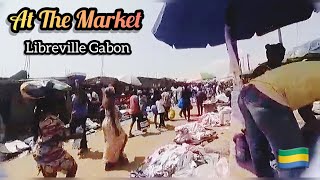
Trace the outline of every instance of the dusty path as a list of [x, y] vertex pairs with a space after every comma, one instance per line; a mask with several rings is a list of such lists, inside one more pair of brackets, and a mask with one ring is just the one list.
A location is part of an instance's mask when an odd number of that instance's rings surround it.
[[[78, 168], [77, 177], [123, 177], [128, 178], [130, 171], [135, 170], [147, 156], [154, 152], [154, 150], [163, 145], [172, 143], [175, 136], [174, 127], [183, 124], [188, 123], [184, 120], [180, 120], [176, 116], [176, 120], [167, 122], [169, 129], [165, 132], [160, 132], [154, 128], [152, 123], [148, 135], [142, 135], [130, 138], [126, 147], [125, 152], [127, 154], [130, 164], [126, 166], [117, 168], [109, 172], [104, 172], [104, 165], [102, 161], [102, 154], [104, 145], [103, 140], [103, 135], [101, 131], [88, 136], [88, 145], [90, 149], [89, 153], [83, 157], [78, 157], [76, 150], [72, 149], [70, 142], [65, 144], [66, 149], [76, 160], [78, 164]], [[37, 176], [36, 164], [31, 155], [28, 155], [24, 157], [15, 159], [9, 162], [4, 163], [4, 168], [9, 177], [18, 178], [25, 178], [42, 177], [42, 175]], [[221, 153], [224, 157], [229, 157], [230, 142], [232, 142], [232, 136], [229, 131], [229, 127], [221, 127], [214, 129], [217, 131], [219, 138], [206, 145], [212, 147], [215, 151]], [[124, 128], [128, 133], [129, 124], [125, 122]], [[60, 178], [61, 174], [59, 174]]]

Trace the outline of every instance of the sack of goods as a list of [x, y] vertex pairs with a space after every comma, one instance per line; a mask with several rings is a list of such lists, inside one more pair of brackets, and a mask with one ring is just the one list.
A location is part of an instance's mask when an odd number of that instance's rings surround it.
[[172, 109], [170, 109], [169, 114], [169, 119], [172, 120], [175, 118], [175, 111]]
[[51, 93], [49, 92], [53, 90], [62, 91], [67, 91], [71, 90], [71, 86], [68, 85], [68, 84], [52, 79], [42, 79], [38, 80], [34, 80], [26, 82], [25, 82], [20, 86], [20, 90], [21, 94], [24, 98], [33, 99], [38, 99], [46, 97], [47, 93]]
[[150, 124], [147, 118], [145, 116], [142, 121], [140, 123], [141, 131], [143, 131], [149, 128], [150, 126]]

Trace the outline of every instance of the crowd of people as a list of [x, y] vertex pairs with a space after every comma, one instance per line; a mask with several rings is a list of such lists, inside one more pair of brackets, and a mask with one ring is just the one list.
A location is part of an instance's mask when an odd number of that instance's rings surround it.
[[[48, 91], [45, 97], [40, 99], [36, 99], [35, 120], [33, 132], [35, 145], [33, 147], [33, 156], [38, 165], [39, 171], [46, 177], [56, 177], [58, 172], [63, 172], [68, 177], [75, 177], [77, 170], [77, 164], [74, 158], [67, 152], [63, 148], [63, 142], [72, 139], [80, 139], [79, 151], [78, 155], [82, 155], [88, 151], [87, 137], [86, 132], [86, 121], [88, 117], [94, 117], [101, 120], [102, 130], [104, 135], [105, 149], [103, 155], [106, 171], [118, 164], [129, 163], [124, 153], [125, 146], [129, 138], [134, 137], [132, 130], [136, 122], [138, 131], [146, 132], [149, 125], [148, 112], [152, 113], [155, 127], [160, 130], [166, 128], [166, 121], [170, 119], [169, 114], [173, 107], [177, 105], [181, 108], [180, 115], [190, 122], [190, 111], [193, 107], [193, 101], [197, 103], [199, 117], [203, 114], [203, 102], [207, 99], [214, 98], [220, 89], [225, 86], [218, 87], [217, 82], [209, 83], [176, 85], [171, 88], [153, 89], [149, 90], [145, 89], [137, 89], [124, 93], [130, 96], [129, 98], [120, 97], [116, 95], [114, 87], [111, 85], [101, 89], [101, 92], [96, 92], [90, 88], [84, 88], [81, 82], [76, 81], [73, 88], [72, 94], [55, 90]], [[122, 115], [119, 110], [123, 107], [129, 109], [132, 121], [130, 125], [130, 129], [127, 134], [120, 124]], [[71, 108], [71, 119], [64, 115], [68, 108]], [[69, 99], [71, 107], [67, 107]], [[148, 124], [143, 124], [144, 121]], [[67, 105], [62, 107], [63, 104]]]

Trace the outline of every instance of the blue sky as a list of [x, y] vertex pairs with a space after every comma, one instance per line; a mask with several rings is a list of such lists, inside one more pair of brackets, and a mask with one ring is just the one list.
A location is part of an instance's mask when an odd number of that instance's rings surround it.
[[[22, 69], [24, 65], [25, 56], [23, 54], [23, 41], [27, 39], [40, 39], [46, 42], [64, 42], [69, 39], [78, 39], [84, 42], [88, 42], [93, 39], [102, 40], [108, 39], [114, 42], [126, 42], [131, 44], [133, 53], [131, 56], [104, 56], [104, 75], [118, 77], [127, 74], [137, 75], [137, 76], [190, 78], [199, 72], [207, 72], [216, 74], [219, 77], [227, 75], [229, 71], [229, 62], [226, 49], [224, 45], [202, 49], [196, 49], [176, 50], [159, 41], [152, 35], [151, 30], [162, 6], [162, 3], [149, 0], [130, 1], [120, 0], [56, 0], [52, 1], [46, 0], [30, 0], [26, 1], [16, 0], [0, 0], [1, 9], [0, 26], [0, 37], [1, 41], [0, 46], [2, 58], [0, 62], [0, 76], [9, 76]], [[36, 9], [46, 6], [59, 7], [62, 12], [68, 12], [72, 13], [81, 7], [97, 7], [100, 12], [112, 12], [117, 8], [122, 8], [128, 12], [132, 12], [137, 9], [143, 9], [145, 12], [144, 26], [140, 32], [136, 33], [89, 33], [87, 34], [70, 32], [66, 33], [39, 33], [36, 29], [29, 33], [20, 33], [14, 36], [9, 34], [9, 28], [6, 23], [6, 19], [9, 14], [16, 12], [21, 8], [25, 6]], [[90, 77], [101, 75], [101, 57], [86, 55], [84, 56], [31, 56], [31, 77], [63, 76], [68, 72], [84, 72]], [[283, 43], [288, 50], [300, 44], [320, 37], [319, 25], [320, 19], [320, 14], [313, 14], [311, 19], [300, 23], [291, 25], [282, 29]], [[259, 63], [265, 61], [265, 43], [278, 43], [278, 37], [277, 32], [273, 32], [261, 37], [255, 37], [249, 40], [239, 42], [240, 53], [244, 56], [250, 54], [250, 62], [253, 68]]]

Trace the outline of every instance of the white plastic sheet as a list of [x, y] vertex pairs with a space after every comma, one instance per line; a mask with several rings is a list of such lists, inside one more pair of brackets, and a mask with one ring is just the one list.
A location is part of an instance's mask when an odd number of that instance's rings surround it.
[[15, 140], [15, 141], [5, 143], [4, 145], [9, 152], [14, 153], [21, 152], [25, 151], [25, 150], [30, 148], [27, 144], [19, 140]]

